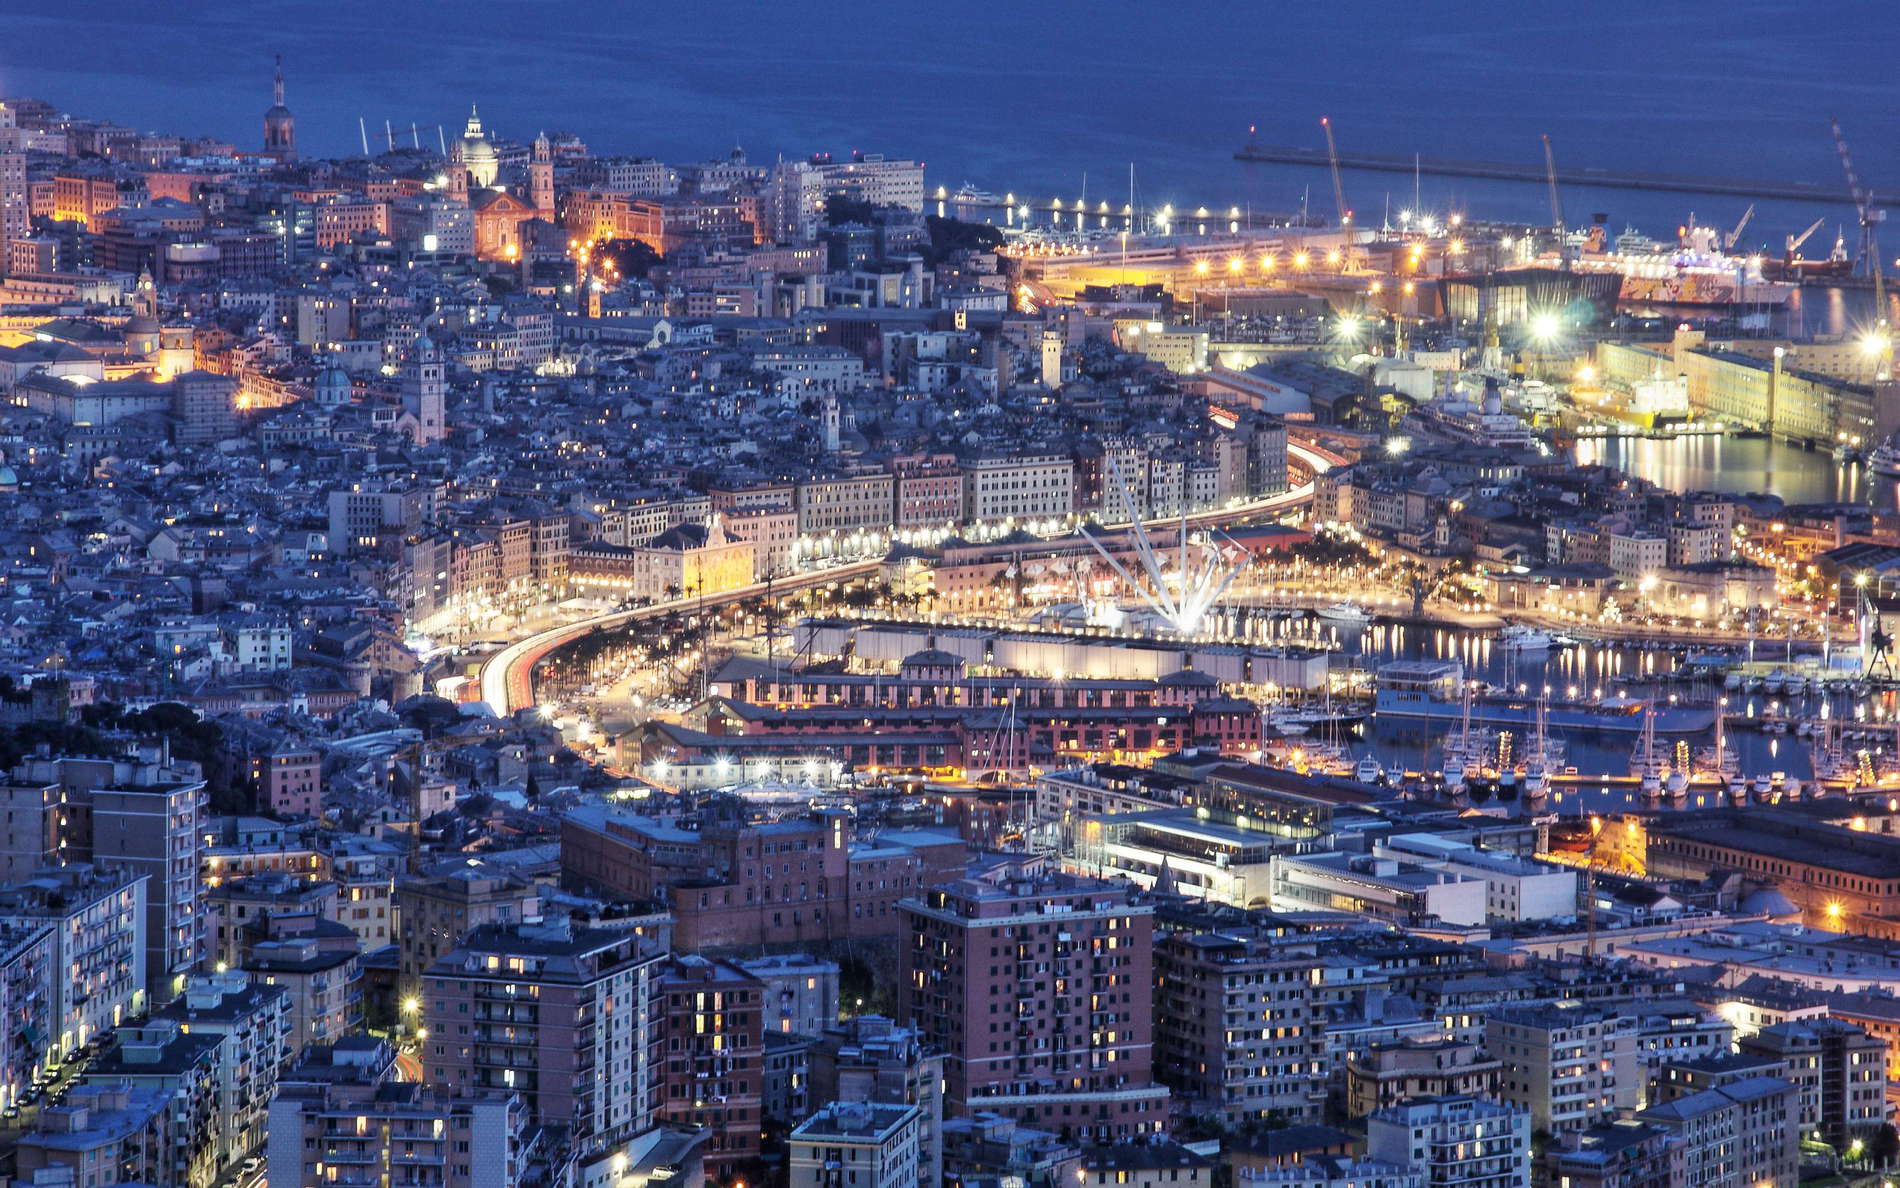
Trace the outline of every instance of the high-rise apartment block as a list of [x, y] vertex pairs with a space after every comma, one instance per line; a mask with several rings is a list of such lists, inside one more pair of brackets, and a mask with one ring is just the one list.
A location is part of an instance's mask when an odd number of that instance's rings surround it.
[[659, 987], [662, 957], [632, 930], [575, 928], [563, 917], [546, 923], [479, 926], [423, 973], [420, 990], [427, 1037], [421, 1059], [426, 1081], [460, 1095], [496, 1092], [519, 1094], [533, 1124], [566, 1127], [578, 1150], [589, 1150], [647, 1128], [653, 1121], [658, 1095]]
[[945, 1055], [946, 1100], [951, 1113], [996, 1112], [1040, 1129], [1110, 1141], [1160, 1132], [1165, 1122], [1168, 1092], [1152, 1080], [1153, 1007], [1152, 907], [1133, 901], [1127, 887], [1052, 871], [1039, 859], [1016, 859], [935, 888], [899, 906], [908, 923], [899, 1013]]

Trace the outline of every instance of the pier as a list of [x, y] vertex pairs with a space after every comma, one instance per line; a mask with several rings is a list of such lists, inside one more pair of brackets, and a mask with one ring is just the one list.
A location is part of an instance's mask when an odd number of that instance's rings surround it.
[[[1760, 199], [1811, 201], [1851, 206], [1851, 198], [1835, 183], [1824, 184], [1800, 182], [1713, 178], [1589, 168], [1557, 168], [1558, 183], [1618, 189], [1690, 193]], [[1341, 169], [1424, 174], [1546, 184], [1546, 171], [1541, 163], [1516, 163], [1341, 152], [1337, 162]], [[1233, 154], [1237, 161], [1329, 167], [1329, 157], [1323, 149], [1249, 144]], [[1869, 195], [1876, 206], [1900, 207], [1900, 192], [1880, 192]]]

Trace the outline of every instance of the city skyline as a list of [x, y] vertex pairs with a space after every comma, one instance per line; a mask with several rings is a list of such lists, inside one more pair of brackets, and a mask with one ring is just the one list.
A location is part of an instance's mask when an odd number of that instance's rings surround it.
[[0, 1176], [25, 1188], [1368, 1188], [1777, 1188], [1889, 1178], [1900, 1158], [1890, 1107], [1900, 1064], [1900, 378], [1895, 375], [1892, 114], [1878, 23], [1850, 48], [1764, 4], [1682, 34], [1680, 14], [1631, 9], [1436, 13], [1372, 2], [1324, 12], [1045, 6], [956, 12], [771, 6], [489, 16], [391, 0], [368, 25], [302, 0], [187, 15], [107, 8], [6, 18], [0, 46]]

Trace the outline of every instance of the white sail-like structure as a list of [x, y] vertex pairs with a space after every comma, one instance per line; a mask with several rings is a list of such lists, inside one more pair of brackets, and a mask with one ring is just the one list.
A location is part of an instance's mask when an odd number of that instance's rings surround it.
[[1199, 631], [1208, 613], [1245, 566], [1249, 554], [1230, 541], [1224, 546], [1210, 534], [1191, 538], [1185, 512], [1181, 518], [1175, 566], [1170, 572], [1164, 555], [1146, 531], [1137, 503], [1117, 462], [1109, 458], [1110, 475], [1124, 513], [1130, 524], [1130, 535], [1139, 563], [1139, 574], [1132, 572], [1090, 533], [1090, 544], [1174, 634], [1190, 635]]

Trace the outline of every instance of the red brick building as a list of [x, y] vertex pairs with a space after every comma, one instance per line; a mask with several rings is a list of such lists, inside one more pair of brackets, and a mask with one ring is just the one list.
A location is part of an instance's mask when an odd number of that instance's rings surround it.
[[899, 901], [961, 870], [969, 851], [954, 835], [914, 830], [884, 830], [873, 844], [856, 840], [850, 815], [839, 812], [771, 823], [706, 822], [696, 831], [597, 806], [582, 806], [563, 817], [561, 854], [564, 877], [630, 898], [666, 902], [675, 916], [674, 947], [686, 951], [785, 943], [813, 943], [900, 935]]
[[1133, 901], [1126, 886], [1055, 872], [1040, 858], [1012, 857], [901, 903], [907, 930], [898, 1014], [915, 1026], [926, 1043], [945, 1052], [946, 1110], [961, 1115], [987, 1110], [1068, 1137], [1110, 1142], [1164, 1130], [1169, 1092], [1152, 1081], [1153, 999], [1153, 908]]

